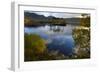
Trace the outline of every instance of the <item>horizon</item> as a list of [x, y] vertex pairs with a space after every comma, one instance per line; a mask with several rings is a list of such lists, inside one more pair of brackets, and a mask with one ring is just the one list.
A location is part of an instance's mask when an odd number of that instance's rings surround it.
[[[52, 12], [40, 11], [25, 11], [23, 12], [34, 13], [40, 15], [42, 15], [46, 17], [53, 16], [53, 17], [62, 18], [82, 18], [81, 14], [83, 13], [73, 13], [61, 12]], [[90, 14], [86, 14], [89, 16], [90, 16]]]

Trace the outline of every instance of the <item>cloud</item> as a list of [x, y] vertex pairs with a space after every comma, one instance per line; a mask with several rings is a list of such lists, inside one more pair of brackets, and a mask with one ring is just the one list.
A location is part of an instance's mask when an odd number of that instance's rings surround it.
[[[35, 13], [39, 15], [44, 15], [45, 17], [52, 16], [60, 18], [66, 18], [79, 17], [81, 18], [81, 14], [83, 13], [73, 13], [61, 12], [53, 12], [41, 11], [25, 11], [31, 13]], [[88, 13], [88, 15], [89, 15], [89, 14]]]
[[45, 17], [52, 16], [60, 18], [68, 18], [77, 17], [81, 16], [81, 13], [73, 13], [61, 12], [52, 12], [40, 11], [35, 12], [37, 11], [28, 11], [26, 12], [35, 13], [39, 15], [44, 15]]

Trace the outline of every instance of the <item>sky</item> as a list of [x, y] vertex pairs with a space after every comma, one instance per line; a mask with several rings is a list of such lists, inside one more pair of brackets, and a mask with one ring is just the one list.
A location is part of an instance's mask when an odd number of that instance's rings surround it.
[[39, 12], [29, 11], [27, 12], [34, 13], [35, 13], [39, 15], [44, 15], [45, 17], [52, 16], [59, 18], [66, 18], [79, 17], [81, 18], [81, 13], [69, 13], [65, 12], [67, 13], [63, 12], [44, 12], [46, 11]]

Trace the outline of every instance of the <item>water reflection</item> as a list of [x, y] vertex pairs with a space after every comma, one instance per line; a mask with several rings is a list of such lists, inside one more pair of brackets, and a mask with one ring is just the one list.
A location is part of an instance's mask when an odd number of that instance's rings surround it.
[[41, 37], [47, 41], [47, 46], [48, 50], [56, 50], [64, 54], [64, 55], [68, 55], [72, 53], [74, 46], [74, 41], [72, 37], [72, 29], [76, 26], [71, 25], [61, 26], [53, 26], [45, 25], [47, 26], [34, 27], [28, 28], [30, 27], [25, 27], [24, 31], [26, 32], [24, 33], [33, 34], [37, 34], [41, 36]]

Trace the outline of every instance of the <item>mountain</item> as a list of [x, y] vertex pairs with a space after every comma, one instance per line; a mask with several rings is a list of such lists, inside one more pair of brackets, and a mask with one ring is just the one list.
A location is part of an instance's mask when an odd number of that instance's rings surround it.
[[39, 15], [34, 13], [24, 12], [24, 15], [25, 17], [29, 17], [33, 19], [45, 19], [45, 16], [43, 15]]
[[80, 23], [80, 18], [59, 18], [52, 16], [45, 17], [44, 15], [39, 15], [35, 13], [25, 12], [24, 11], [25, 25], [31, 26], [35, 25], [38, 26], [46, 24], [44, 23], [49, 23], [53, 25], [57, 25], [55, 24], [60, 25], [64, 25], [68, 24], [75, 25], [79, 25]]

